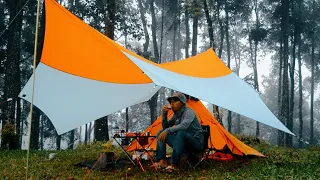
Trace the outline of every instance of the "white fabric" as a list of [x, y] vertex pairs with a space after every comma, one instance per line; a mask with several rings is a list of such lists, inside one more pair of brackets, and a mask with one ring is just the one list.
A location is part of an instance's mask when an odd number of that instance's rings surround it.
[[190, 95], [219, 106], [265, 124], [288, 133], [294, 135], [291, 131], [286, 128], [268, 108], [261, 99], [257, 92], [246, 83], [233, 73], [229, 75], [217, 78], [199, 78], [183, 75], [163, 69], [138, 59], [124, 52], [134, 63], [152, 79], [155, 84], [179, 91]]
[[[35, 94], [34, 101], [34, 105], [43, 111], [49, 118], [55, 127], [58, 134], [62, 134], [87, 123], [100, 118], [127, 107], [133, 105], [149, 100], [161, 87], [157, 86], [153, 83], [145, 84], [116, 84], [97, 81], [84, 78], [65, 73], [52, 68], [42, 63], [40, 63], [36, 69]], [[30, 102], [31, 102], [32, 94], [32, 78], [31, 76], [26, 85], [18, 96]]]

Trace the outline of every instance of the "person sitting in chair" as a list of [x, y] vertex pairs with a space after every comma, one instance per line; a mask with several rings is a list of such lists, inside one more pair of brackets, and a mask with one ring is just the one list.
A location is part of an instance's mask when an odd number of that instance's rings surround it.
[[[186, 106], [186, 102], [187, 100], [185, 95], [181, 93], [176, 93], [167, 99], [170, 103], [171, 107], [169, 105], [165, 105], [162, 109], [162, 127], [164, 128], [157, 133], [157, 137], [156, 158], [160, 161], [156, 165], [158, 168], [162, 168], [166, 167], [166, 171], [170, 173], [179, 168], [180, 159], [182, 154], [191, 152], [196, 153], [200, 153], [203, 149], [203, 145], [204, 139], [203, 135], [202, 128], [194, 111]], [[171, 156], [171, 160], [169, 165], [166, 160], [166, 143], [173, 149]], [[171, 119], [167, 120], [167, 114], [170, 109], [172, 109], [174, 113]]]

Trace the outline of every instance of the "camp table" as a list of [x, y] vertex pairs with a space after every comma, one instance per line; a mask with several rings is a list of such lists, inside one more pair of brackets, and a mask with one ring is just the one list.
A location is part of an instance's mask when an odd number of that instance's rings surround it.
[[[150, 154], [148, 149], [151, 143], [147, 143], [149, 142], [149, 138], [151, 138], [152, 141], [156, 139], [156, 136], [151, 136], [150, 134], [144, 135], [134, 133], [134, 135], [132, 135], [126, 136], [128, 135], [122, 136], [113, 136], [113, 138], [117, 144], [121, 147], [122, 150], [134, 165], [135, 165], [134, 161], [133, 160], [128, 153], [124, 148], [121, 142], [120, 144], [116, 138], [122, 138], [120, 139], [127, 138], [134, 138], [138, 143], [141, 147], [142, 148], [138, 148], [133, 151], [137, 161], [139, 164], [142, 170], [145, 171], [145, 170], [142, 165], [141, 160], [142, 159], [141, 157], [146, 153], [153, 165], [154, 163], [153, 157]], [[137, 152], [142, 152], [139, 156], [137, 153]], [[157, 170], [156, 166], [154, 166], [156, 170]], [[117, 161], [119, 158], [116, 160]], [[147, 145], [149, 146], [146, 146]]]

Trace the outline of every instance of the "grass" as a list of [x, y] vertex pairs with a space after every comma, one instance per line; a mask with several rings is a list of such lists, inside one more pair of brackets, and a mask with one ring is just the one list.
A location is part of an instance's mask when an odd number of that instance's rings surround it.
[[[87, 145], [81, 145], [75, 150], [47, 151], [31, 151], [29, 161], [29, 179], [107, 179], [187, 179], [320, 179], [320, 148], [299, 149], [275, 147], [259, 141], [242, 139], [267, 157], [265, 158], [250, 158], [246, 159], [240, 158], [230, 162], [214, 162], [213, 166], [205, 163], [195, 169], [188, 168], [172, 174], [167, 174], [162, 172], [158, 172], [153, 169], [146, 168], [147, 172], [142, 172], [139, 166], [128, 165], [122, 168], [110, 169], [106, 171], [99, 171], [95, 170], [91, 171], [87, 168], [74, 166], [78, 163], [87, 160], [97, 159], [99, 152], [102, 152], [106, 147], [100, 143], [94, 143]], [[0, 151], [0, 179], [25, 179], [26, 167], [26, 151], [21, 150], [17, 151]], [[118, 157], [122, 150], [112, 146], [108, 151], [114, 151]], [[47, 159], [50, 153], [57, 153], [56, 158], [52, 160]]]

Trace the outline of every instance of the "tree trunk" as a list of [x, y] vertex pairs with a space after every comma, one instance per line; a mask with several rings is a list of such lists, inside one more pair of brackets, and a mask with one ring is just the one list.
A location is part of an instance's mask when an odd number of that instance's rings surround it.
[[172, 61], [174, 61], [176, 60], [176, 41], [177, 25], [177, 1], [175, 0], [173, 2], [173, 6], [172, 10], [174, 15], [173, 20], [173, 45], [172, 50], [173, 48], [172, 56], [173, 54]]
[[126, 132], [130, 131], [129, 130], [129, 115], [128, 108], [126, 108]]
[[299, 3], [299, 16], [298, 14], [299, 20], [299, 24], [297, 29], [298, 33], [297, 31], [298, 50], [297, 54], [298, 58], [298, 63], [299, 85], [299, 122], [299, 148], [302, 148], [302, 143], [303, 127], [302, 110], [303, 96], [302, 89], [303, 91], [302, 82], [302, 73], [301, 66], [302, 68], [301, 55], [301, 29], [300, 25], [301, 21], [301, 10], [302, 0], [300, 0]]
[[155, 121], [157, 117], [157, 103], [158, 95], [159, 93], [157, 92], [148, 102], [149, 107], [150, 111], [150, 125], [153, 124], [154, 120]]
[[79, 144], [83, 143], [82, 142], [82, 126], [80, 126], [79, 133], [79, 137], [80, 135], [79, 140]]
[[178, 1], [178, 38], [177, 42], [178, 40], [177, 47], [177, 52], [176, 56], [179, 61], [181, 58], [181, 14], [180, 1]]
[[18, 97], [17, 99], [16, 104], [16, 131], [19, 138], [19, 141], [17, 143], [17, 149], [21, 149], [22, 139], [22, 132], [21, 132], [23, 128], [21, 128], [21, 123], [22, 125], [21, 120], [21, 101]]
[[116, 0], [108, 0], [107, 5], [108, 18], [106, 18], [107, 22], [106, 20], [106, 33], [105, 31], [106, 36], [112, 39], [113, 41], [114, 37], [115, 23], [115, 18], [116, 4]]
[[[228, 58], [227, 63], [228, 68], [230, 68], [231, 58], [230, 48], [229, 33], [229, 15], [227, 3], [226, 3], [225, 7], [226, 17], [226, 36], [227, 50], [227, 54]], [[232, 130], [232, 116], [231, 111], [228, 111], [228, 131], [231, 132]]]
[[283, 4], [282, 5], [284, 10], [283, 13], [283, 24], [282, 28], [283, 42], [283, 81], [282, 87], [283, 87], [282, 91], [282, 95], [281, 114], [282, 115], [281, 118], [283, 123], [284, 123], [288, 122], [289, 116], [289, 92], [288, 63], [288, 39], [289, 31], [288, 33], [289, 23], [289, 0], [283, 0]]
[[[173, 28], [174, 26], [173, 30], [174, 28], [173, 33], [173, 45], [172, 49], [173, 49], [172, 53], [173, 57], [172, 56], [172, 61], [175, 61], [176, 59], [176, 37], [177, 27], [176, 10], [176, 3], [174, 3], [173, 12], [174, 10], [174, 15]], [[171, 95], [175, 94], [174, 93], [174, 91], [172, 88], [171, 90]]]
[[[88, 127], [86, 123], [85, 128], [85, 144], [89, 143], [88, 142]], [[100, 128], [99, 130], [101, 131]]]
[[[20, 128], [21, 126], [20, 130], [19, 135], [20, 133], [19, 140], [19, 144], [20, 150], [22, 148], [22, 144], [23, 140], [22, 142], [24, 131], [24, 123], [25, 123], [23, 118], [22, 117], [20, 124]], [[0, 144], [0, 149], [1, 147], [1, 142]], [[0, 123], [1, 125], [1, 121], [0, 119]], [[22, 108], [23, 110], [23, 107]], [[20, 111], [21, 113], [21, 110]]]
[[[167, 103], [166, 100], [166, 95], [165, 91], [166, 93], [166, 88], [164, 87], [162, 87], [159, 91], [160, 103], [161, 101], [160, 106], [162, 107]], [[159, 114], [161, 114], [161, 110], [159, 107]]]
[[208, 30], [210, 42], [210, 46], [215, 52], [215, 45], [213, 35], [213, 27], [211, 18], [209, 12], [207, 2], [206, 0], [203, 0], [204, 9], [207, 22], [208, 26]]
[[166, 35], [164, 38], [164, 44], [163, 49], [164, 47], [164, 53], [162, 54], [163, 56], [161, 60], [161, 62], [168, 62], [167, 55], [168, 48], [167, 50], [168, 43], [168, 39]]
[[217, 3], [217, 16], [219, 17], [217, 17], [220, 29], [220, 45], [218, 55], [220, 59], [222, 55], [222, 53], [224, 38], [225, 34], [224, 36], [224, 29], [222, 20], [220, 18], [220, 1], [218, 0]]
[[[257, 50], [258, 42], [255, 42], [254, 57], [253, 67], [254, 71], [254, 76], [255, 88], [258, 93], [259, 91], [259, 84], [258, 79], [257, 64]], [[259, 137], [260, 136], [259, 123], [260, 122], [256, 122], [256, 137]]]
[[74, 10], [75, 6], [75, 2], [78, 0], [69, 0], [68, 4], [70, 11], [70, 12], [75, 13], [75, 8]]
[[[17, 97], [21, 89], [20, 84], [21, 84], [20, 75], [20, 50], [21, 36], [22, 24], [23, 10], [18, 15], [18, 13], [22, 6], [22, 0], [12, 0], [9, 2], [7, 2], [8, 6], [9, 14], [10, 15], [9, 22], [13, 21], [12, 22], [7, 31], [7, 46], [6, 59], [4, 64], [5, 66], [4, 89], [3, 87], [4, 93], [4, 99], [12, 98], [13, 100], [9, 102], [4, 104], [3, 111], [5, 118], [11, 122], [14, 122], [14, 118], [16, 113], [16, 102], [20, 100]], [[10, 149], [18, 149], [19, 145], [18, 138], [15, 142], [10, 142]], [[17, 126], [15, 127], [17, 132], [20, 132], [20, 122], [16, 122]], [[20, 121], [20, 117], [16, 120]], [[3, 122], [3, 126], [4, 126], [6, 122]], [[20, 134], [18, 133], [17, 136]]]
[[161, 35], [160, 40], [161, 38], [160, 43], [160, 48], [159, 61], [162, 62], [163, 62], [162, 54], [163, 48], [163, 41], [164, 25], [164, 16], [165, 6], [165, 2], [166, 1], [162, 0], [162, 5], [161, 20]]
[[172, 61], [175, 61], [176, 59], [176, 32], [177, 28], [176, 30], [176, 25], [174, 25], [173, 40], [173, 48], [172, 46], [173, 49], [172, 54], [173, 52], [172, 57]]
[[74, 149], [74, 140], [75, 130], [74, 129], [70, 131], [70, 138], [69, 136], [70, 140], [68, 141], [70, 141], [68, 147], [68, 149], [72, 149], [70, 150]]
[[310, 117], [310, 145], [314, 145], [314, 115], [313, 111], [314, 105], [314, 72], [315, 60], [314, 62], [315, 55], [315, 51], [314, 53], [315, 47], [315, 40], [314, 31], [313, 29], [312, 40], [312, 44], [311, 61], [311, 89], [310, 94], [311, 92], [311, 96]]
[[40, 119], [40, 125], [41, 123], [40, 127], [41, 125], [40, 132], [40, 149], [43, 150], [44, 142], [44, 131], [43, 133], [44, 127], [44, 115], [42, 115]]
[[185, 17], [186, 33], [185, 52], [185, 58], [189, 58], [189, 52], [190, 38], [190, 34], [189, 19], [189, 6], [187, 5], [185, 5]]
[[199, 13], [200, 13], [199, 6], [197, 2], [197, 0], [194, 0], [193, 3], [193, 32], [192, 37], [193, 35], [192, 44], [192, 56], [195, 56], [197, 53], [197, 43], [198, 29]]
[[[150, 10], [152, 21], [151, 29], [152, 31], [153, 47], [154, 49], [155, 63], [159, 63], [159, 55], [157, 42], [156, 33], [156, 26], [157, 26], [155, 14], [154, 5], [154, 0], [151, 0], [150, 3]], [[148, 101], [148, 103], [150, 111], [150, 118], [151, 124], [153, 123], [157, 116], [156, 111], [157, 108], [158, 92]]]
[[[108, 116], [106, 116], [104, 117], [99, 119], [95, 121], [94, 136], [95, 140], [98, 141], [109, 141], [108, 124]], [[86, 123], [85, 136], [85, 142], [86, 144], [88, 139], [87, 134], [87, 125]]]
[[143, 45], [143, 50], [144, 56], [146, 55], [148, 50], [150, 38], [149, 39], [149, 34], [147, 28], [147, 24], [145, 18], [145, 10], [142, 4], [141, 0], [138, 0], [140, 13], [140, 17], [143, 25], [143, 28], [145, 36], [145, 43]]
[[[278, 117], [283, 124], [286, 124], [282, 121], [281, 116], [281, 111], [282, 93], [282, 80], [283, 58], [283, 38], [281, 35], [280, 40], [280, 44], [279, 57], [280, 61], [279, 66], [279, 73], [278, 78], [279, 76], [278, 83], [278, 113]], [[284, 134], [283, 132], [279, 130], [278, 133], [278, 146], [284, 146]]]
[[33, 109], [32, 128], [31, 126], [31, 142], [30, 149], [34, 150], [38, 150], [39, 148], [39, 138], [40, 130], [39, 132], [40, 113], [41, 113], [39, 109], [38, 108], [34, 106]]
[[[258, 43], [259, 43], [256, 39], [255, 42], [255, 46], [254, 59], [254, 63], [251, 64], [253, 64], [254, 76], [255, 88], [257, 92], [260, 92], [259, 89], [258, 73], [257, 70], [257, 51]], [[257, 0], [254, 0], [254, 6], [255, 4], [254, 10], [255, 8], [256, 22], [256, 29], [258, 29], [260, 24], [259, 20], [258, 9], [258, 4]], [[259, 122], [256, 122], [256, 137], [259, 137], [260, 135]]]
[[156, 29], [157, 25], [156, 20], [154, 6], [154, 0], [151, 0], [150, 3], [150, 9], [152, 21], [151, 29], [152, 31], [153, 47], [154, 49], [155, 63], [159, 63], [159, 54], [157, 42], [156, 33]]
[[60, 150], [61, 148], [61, 135], [57, 135], [56, 140], [56, 150]]
[[92, 122], [89, 123], [88, 137], [88, 142], [91, 142], [91, 138], [92, 126]]
[[[295, 69], [295, 57], [296, 53], [297, 35], [297, 27], [295, 27], [294, 30], [294, 34], [293, 39], [294, 37], [292, 48], [292, 59], [289, 72], [290, 72], [290, 104], [289, 113], [289, 117], [287, 125], [288, 129], [292, 131], [293, 129], [293, 121], [294, 103], [294, 99], [295, 89], [294, 91], [295, 85], [294, 77]], [[286, 134], [286, 146], [288, 147], [292, 147], [292, 135], [288, 134]]]

